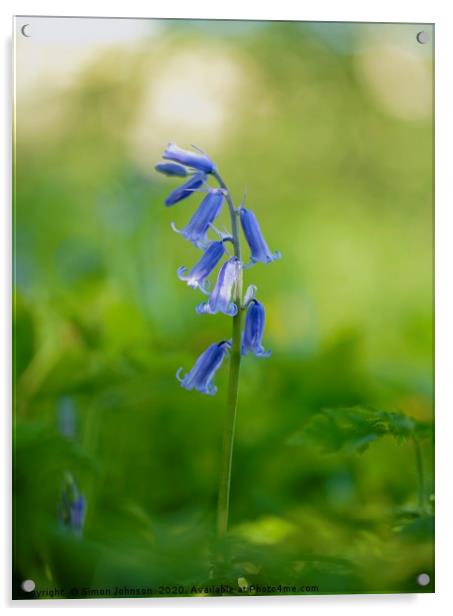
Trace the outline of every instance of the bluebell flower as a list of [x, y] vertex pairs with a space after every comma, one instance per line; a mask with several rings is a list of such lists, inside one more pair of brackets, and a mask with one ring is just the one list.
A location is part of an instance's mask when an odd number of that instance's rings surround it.
[[86, 501], [84, 495], [80, 495], [72, 502], [70, 510], [70, 518], [69, 522], [71, 529], [77, 533], [81, 533], [83, 529], [86, 511]]
[[86, 498], [80, 493], [74, 480], [70, 473], [66, 473], [57, 512], [60, 523], [75, 534], [81, 535], [82, 533], [85, 520], [86, 508]]
[[59, 432], [67, 439], [74, 439], [76, 432], [76, 407], [73, 398], [69, 396], [63, 396], [58, 400], [57, 407], [57, 419]]
[[173, 176], [184, 177], [188, 175], [188, 172], [186, 168], [178, 164], [169, 162], [171, 163], [160, 163], [155, 165], [155, 170], [159, 172], [168, 176]]
[[265, 351], [262, 345], [262, 340], [265, 322], [265, 312], [264, 307], [260, 302], [255, 299], [252, 299], [249, 304], [246, 317], [242, 340], [242, 355], [246, 355], [250, 352], [257, 356], [268, 357], [271, 355], [271, 351]]
[[208, 193], [184, 229], [182, 230], [177, 229], [174, 223], [171, 223], [172, 227], [177, 233], [181, 233], [185, 238], [192, 242], [198, 247], [203, 247], [207, 241], [207, 233], [211, 225], [221, 212], [224, 199], [224, 191], [221, 189], [210, 189]]
[[186, 182], [177, 188], [169, 195], [165, 201], [165, 205], [170, 206], [192, 195], [193, 192], [201, 187], [205, 181], [206, 177], [204, 173], [201, 172], [194, 175]]
[[222, 341], [219, 343], [215, 343], [209, 346], [200, 356], [197, 360], [193, 368], [183, 377], [180, 376], [182, 368], [177, 371], [176, 376], [182, 387], [188, 390], [195, 389], [200, 392], [211, 396], [216, 393], [217, 388], [212, 382], [214, 375], [222, 363], [224, 358], [231, 346], [231, 341]]
[[193, 288], [200, 288], [203, 292], [207, 293], [206, 280], [207, 278], [217, 265], [225, 253], [224, 240], [211, 242], [210, 244], [200, 259], [190, 271], [184, 266], [178, 268], [177, 273], [178, 277], [187, 283], [187, 285]]
[[251, 251], [251, 262], [254, 263], [258, 262], [269, 263], [272, 261], [281, 257], [281, 253], [277, 252], [271, 253], [263, 236], [255, 215], [252, 211], [241, 207], [240, 212], [240, 218], [243, 231]]
[[237, 284], [240, 275], [241, 263], [237, 257], [232, 257], [223, 264], [220, 270], [216, 284], [209, 297], [208, 302], [197, 305], [196, 311], [201, 314], [203, 313], [214, 314], [221, 312], [229, 316], [235, 316], [238, 310], [237, 306], [231, 299]]
[[[235, 318], [233, 331], [234, 349], [238, 344], [242, 355], [252, 354], [267, 358], [271, 353], [263, 348], [262, 341], [265, 323], [265, 311], [263, 305], [256, 299], [257, 289], [255, 285], [250, 285], [242, 299], [242, 270], [258, 262], [268, 263], [281, 257], [280, 252], [271, 252], [264, 238], [255, 215], [252, 211], [245, 208], [245, 195], [239, 207], [235, 208], [226, 184], [218, 172], [215, 164], [205, 152], [194, 146], [192, 151], [185, 150], [170, 142], [163, 155], [164, 161], [155, 166], [156, 171], [171, 176], [185, 178], [184, 183], [173, 191], [164, 202], [168, 207], [188, 197], [195, 191], [206, 193], [187, 224], [180, 230], [171, 222], [172, 229], [203, 250], [203, 254], [191, 269], [182, 266], [177, 269], [177, 276], [191, 288], [199, 289], [207, 296], [195, 309], [200, 314], [211, 314], [222, 313]], [[232, 340], [225, 340], [210, 345], [200, 356], [191, 370], [184, 375], [181, 367], [175, 375], [182, 387], [209, 395], [214, 395], [218, 389], [213, 383], [214, 376], [233, 344]], [[75, 526], [83, 524], [85, 502], [77, 497], [71, 505], [70, 523]], [[250, 260], [245, 266], [236, 255], [240, 252], [240, 235], [236, 224], [239, 216], [243, 233], [250, 249]], [[232, 232], [219, 229], [217, 219], [221, 213], [225, 199], [231, 214]], [[244, 329], [241, 333], [236, 322], [240, 310], [246, 310]], [[211, 288], [209, 278], [226, 257], [220, 268], [215, 285]], [[239, 362], [238, 354], [233, 353], [233, 378]], [[234, 257], [225, 245], [226, 240], [232, 242], [234, 249]], [[210, 174], [219, 187], [213, 188], [210, 184]], [[219, 237], [213, 242], [208, 236], [214, 233]], [[231, 386], [237, 387], [234, 378]]]
[[185, 165], [206, 173], [212, 173], [216, 171], [216, 167], [215, 165], [206, 154], [202, 153], [187, 151], [179, 147], [175, 143], [170, 143], [164, 153], [162, 158], [169, 160]]

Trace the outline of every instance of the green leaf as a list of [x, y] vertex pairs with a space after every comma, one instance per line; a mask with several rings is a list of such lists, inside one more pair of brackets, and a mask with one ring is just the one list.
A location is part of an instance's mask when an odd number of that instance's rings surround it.
[[399, 441], [415, 437], [421, 438], [431, 434], [432, 428], [431, 424], [418, 421], [400, 412], [381, 410], [366, 406], [355, 406], [324, 409], [312, 418], [305, 428], [291, 437], [287, 443], [298, 446], [309, 444], [320, 445], [325, 451], [332, 452], [342, 450], [352, 453], [365, 451], [371, 443], [384, 436], [390, 435]]
[[14, 298], [13, 319], [13, 338], [14, 360], [14, 367], [15, 381], [17, 381], [30, 363], [35, 352], [35, 325], [32, 313], [28, 306], [20, 295], [16, 293]]

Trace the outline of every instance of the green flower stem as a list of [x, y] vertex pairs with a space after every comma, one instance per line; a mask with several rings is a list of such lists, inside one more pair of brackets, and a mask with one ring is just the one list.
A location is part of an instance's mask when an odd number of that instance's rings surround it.
[[[233, 317], [232, 332], [232, 344], [230, 358], [226, 424], [225, 425], [218, 499], [217, 528], [219, 537], [225, 536], [228, 528], [229, 508], [232, 464], [237, 406], [241, 357], [242, 304], [242, 272], [241, 270], [235, 293], [234, 300], [238, 307], [237, 314]], [[220, 185], [226, 192], [226, 199], [229, 207], [232, 229], [234, 254], [240, 261], [241, 253], [238, 219], [238, 213], [233, 204], [230, 193], [221, 176], [216, 172], [214, 176]]]
[[413, 441], [415, 453], [416, 466], [417, 470], [418, 480], [418, 491], [419, 507], [422, 513], [426, 513], [427, 508], [426, 505], [426, 493], [424, 471], [423, 464], [423, 460], [419, 441], [416, 436], [413, 436]]

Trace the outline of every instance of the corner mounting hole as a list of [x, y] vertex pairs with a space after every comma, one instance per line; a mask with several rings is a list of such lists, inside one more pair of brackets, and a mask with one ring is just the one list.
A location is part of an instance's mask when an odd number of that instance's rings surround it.
[[417, 41], [421, 44], [425, 44], [429, 42], [429, 34], [425, 31], [421, 31], [417, 33], [416, 37]]
[[421, 573], [417, 578], [417, 583], [421, 586], [427, 586], [430, 582], [430, 577], [429, 575], [425, 573]]
[[34, 581], [30, 579], [26, 579], [28, 580], [24, 580], [21, 585], [22, 589], [26, 592], [30, 592], [34, 591], [35, 587], [36, 586]]

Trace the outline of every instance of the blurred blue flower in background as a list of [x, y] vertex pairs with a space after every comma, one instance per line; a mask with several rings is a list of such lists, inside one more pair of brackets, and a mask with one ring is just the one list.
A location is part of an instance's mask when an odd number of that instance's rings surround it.
[[63, 396], [57, 400], [57, 424], [59, 432], [67, 439], [74, 439], [76, 432], [76, 407], [73, 398], [69, 396]]
[[76, 483], [71, 474], [67, 472], [65, 475], [63, 487], [57, 509], [57, 516], [62, 526], [74, 534], [80, 536], [82, 535], [85, 519], [87, 505], [85, 497], [80, 493]]

